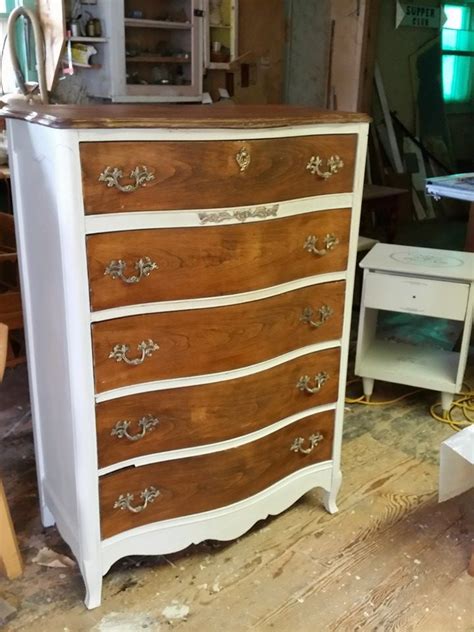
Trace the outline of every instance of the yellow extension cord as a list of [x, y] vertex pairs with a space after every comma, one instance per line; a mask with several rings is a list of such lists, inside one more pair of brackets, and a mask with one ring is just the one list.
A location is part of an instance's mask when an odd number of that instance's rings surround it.
[[[448, 411], [444, 416], [441, 407], [441, 403], [436, 403], [430, 407], [430, 412], [433, 418], [440, 422], [448, 425], [454, 430], [458, 431], [474, 423], [474, 392], [469, 385], [465, 384], [467, 390], [459, 393]], [[384, 406], [396, 403], [409, 397], [421, 391], [423, 389], [416, 389], [391, 400], [373, 402], [366, 400], [364, 395], [357, 398], [352, 398], [346, 397], [345, 402], [349, 404], [360, 404], [368, 406]], [[361, 380], [356, 379], [348, 382], [348, 385]], [[455, 412], [457, 417], [452, 417]]]

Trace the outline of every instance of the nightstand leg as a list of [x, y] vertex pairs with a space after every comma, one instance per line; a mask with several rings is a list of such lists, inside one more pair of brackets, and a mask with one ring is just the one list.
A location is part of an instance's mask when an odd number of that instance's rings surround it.
[[98, 568], [98, 564], [84, 561], [84, 566], [81, 568], [86, 590], [85, 604], [88, 609], [92, 609], [101, 605], [102, 579], [102, 575]]
[[362, 378], [364, 395], [367, 401], [370, 401], [374, 388], [374, 379], [370, 378]]
[[337, 496], [342, 480], [342, 474], [340, 470], [333, 472], [331, 487], [330, 491], [324, 490], [323, 498], [323, 502], [326, 509], [329, 513], [333, 514], [338, 512], [336, 501]]
[[444, 416], [446, 416], [450, 409], [454, 398], [454, 394], [452, 393], [442, 392], [441, 395], [441, 400], [442, 408]]

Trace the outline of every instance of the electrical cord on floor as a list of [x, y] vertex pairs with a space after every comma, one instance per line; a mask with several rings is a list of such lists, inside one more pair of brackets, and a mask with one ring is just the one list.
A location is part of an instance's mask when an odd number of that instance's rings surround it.
[[[430, 413], [434, 419], [442, 423], [449, 425], [453, 430], [458, 431], [474, 423], [474, 392], [469, 385], [463, 384], [468, 389], [460, 392], [454, 400], [449, 410], [444, 415], [440, 403], [433, 404], [430, 408]], [[403, 400], [417, 393], [422, 391], [422, 389], [416, 389], [391, 400], [379, 401], [371, 401], [366, 399], [365, 395], [355, 398], [346, 397], [344, 401], [348, 404], [359, 404], [367, 406], [385, 406], [393, 404]], [[361, 381], [358, 379], [348, 381], [347, 385]]]

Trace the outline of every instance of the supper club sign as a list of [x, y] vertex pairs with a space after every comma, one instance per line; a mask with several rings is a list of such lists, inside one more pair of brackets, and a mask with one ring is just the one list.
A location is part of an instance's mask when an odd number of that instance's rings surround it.
[[419, 4], [415, 4], [397, 1], [396, 14], [396, 28], [403, 26], [407, 26], [423, 28], [435, 28], [439, 29], [445, 21], [446, 17], [443, 11], [438, 7]]

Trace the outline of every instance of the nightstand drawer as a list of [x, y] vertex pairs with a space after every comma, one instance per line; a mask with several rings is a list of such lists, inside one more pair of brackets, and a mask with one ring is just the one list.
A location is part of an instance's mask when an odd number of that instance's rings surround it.
[[80, 153], [83, 179], [84, 205], [86, 213], [94, 213], [147, 210], [197, 209], [262, 204], [326, 194], [352, 192], [357, 135], [322, 135], [258, 140], [171, 142], [114, 142], [80, 143]]
[[405, 276], [375, 272], [367, 272], [364, 283], [364, 299], [365, 307], [399, 312], [403, 312], [462, 321], [465, 317], [469, 292], [469, 285], [464, 283], [443, 281], [412, 276]]
[[95, 323], [92, 328], [96, 391], [100, 392], [128, 385], [156, 380], [214, 373], [240, 368], [258, 363], [311, 344], [341, 338], [345, 282], [335, 282], [312, 286], [261, 300], [229, 306], [133, 316]]
[[196, 386], [148, 392], [107, 401], [96, 405], [96, 411], [99, 463], [101, 467], [143, 455], [214, 443], [231, 439], [251, 433], [309, 408], [337, 401], [340, 350], [336, 348], [301, 357], [268, 370], [240, 378]]
[[299, 215], [287, 218], [248, 224], [206, 227], [145, 230], [99, 234], [88, 237], [87, 250], [92, 310], [97, 310], [124, 305], [224, 295], [257, 290], [317, 274], [346, 270], [351, 211], [345, 209]]
[[230, 505], [256, 494], [292, 473], [315, 463], [331, 459], [333, 439], [334, 411], [330, 411], [311, 416], [255, 441], [235, 448], [200, 456], [157, 463], [135, 468], [129, 468], [101, 477], [99, 484], [102, 538], [107, 538], [126, 530], [157, 521], [195, 514]]

